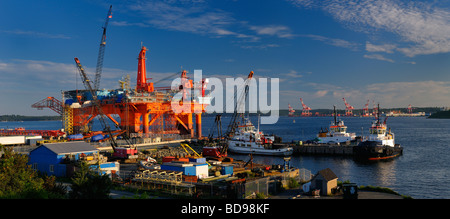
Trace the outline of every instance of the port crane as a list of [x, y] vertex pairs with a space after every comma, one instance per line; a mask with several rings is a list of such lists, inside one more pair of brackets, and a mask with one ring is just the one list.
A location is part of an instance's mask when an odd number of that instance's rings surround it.
[[292, 108], [294, 107], [290, 107], [292, 106], [288, 103], [288, 107], [289, 113], [288, 115], [289, 117], [293, 117], [295, 112], [296, 111]]
[[412, 112], [413, 108], [412, 108], [411, 104], [409, 104], [407, 110], [408, 114], [412, 114]]
[[104, 56], [106, 44], [106, 32], [108, 24], [110, 18], [112, 18], [112, 6], [111, 4], [107, 15], [107, 16], [105, 20], [105, 23], [102, 28], [104, 30], [103, 31], [100, 43], [97, 61], [95, 77], [94, 82], [94, 90], [98, 90], [99, 88], [103, 65]]
[[[244, 90], [241, 94], [234, 106], [234, 112], [231, 119], [227, 129], [224, 135], [223, 134], [224, 139], [228, 139], [234, 137], [235, 131], [239, 124], [238, 118], [243, 118], [244, 114], [245, 108], [243, 110], [249, 90], [249, 86], [253, 77], [254, 72], [252, 70], [248, 76], [244, 83]], [[215, 120], [215, 124], [217, 128], [219, 136], [219, 147], [211, 146], [213, 147], [204, 147], [202, 153], [205, 156], [209, 156], [219, 158], [223, 158], [227, 157], [227, 152], [228, 146], [226, 140], [222, 141], [221, 117], [222, 115], [217, 115]], [[211, 132], [209, 137], [213, 137], [213, 132]]]
[[377, 106], [374, 101], [375, 100], [372, 101], [373, 105], [373, 110], [372, 115], [376, 117], [377, 117], [379, 108]]
[[346, 99], [344, 97], [343, 99], [344, 103], [346, 107], [345, 110], [345, 115], [348, 116], [353, 116], [353, 112], [351, 111], [355, 108], [354, 107], [347, 103]]
[[310, 116], [313, 114], [310, 112], [311, 108], [305, 105], [301, 97], [300, 99], [302, 106], [303, 109], [302, 110], [301, 116]]
[[34, 108], [38, 108], [36, 109], [41, 110], [44, 108], [49, 108], [56, 112], [57, 113], [62, 116], [64, 111], [63, 107], [63, 103], [59, 100], [53, 97], [48, 97], [44, 99], [35, 103], [30, 107]]
[[367, 102], [364, 107], [363, 110], [363, 114], [361, 115], [365, 117], [369, 116], [369, 104], [370, 100], [367, 100]]
[[244, 92], [241, 93], [241, 95], [235, 104], [234, 111], [227, 130], [225, 136], [229, 138], [233, 137], [235, 133], [236, 128], [238, 127], [239, 123], [237, 120], [238, 116], [239, 117], [243, 118], [244, 112], [239, 113], [238, 111], [245, 111], [245, 107], [244, 109], [241, 108], [245, 106], [246, 99], [248, 95], [249, 90], [249, 86], [254, 73], [255, 72], [251, 71], [248, 76], [248, 77], [245, 81], [244, 88]]

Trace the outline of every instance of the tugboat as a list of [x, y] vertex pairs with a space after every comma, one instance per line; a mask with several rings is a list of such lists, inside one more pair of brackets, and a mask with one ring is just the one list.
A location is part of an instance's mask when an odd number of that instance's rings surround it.
[[329, 128], [330, 128], [330, 131], [326, 130], [326, 131], [322, 130], [319, 132], [317, 140], [318, 140], [318, 143], [323, 144], [333, 143], [335, 144], [340, 143], [338, 144], [342, 143], [355, 140], [357, 134], [353, 133], [347, 133], [347, 126], [345, 126], [343, 121], [341, 120], [337, 121], [336, 107], [334, 105], [334, 120], [331, 124]]
[[228, 140], [228, 150], [235, 153], [248, 154], [263, 155], [284, 156], [288, 156], [293, 154], [293, 148], [288, 146], [289, 145], [275, 143], [275, 135], [266, 135], [258, 129], [254, 127], [249, 118], [242, 117], [242, 123], [239, 125], [237, 127], [232, 138]]
[[369, 131], [369, 135], [362, 140], [358, 145], [353, 148], [354, 155], [356, 159], [361, 160], [370, 160], [368, 161], [388, 159], [396, 157], [402, 155], [403, 149], [399, 144], [395, 144], [395, 136], [393, 132], [391, 132], [390, 127], [387, 132], [386, 120], [387, 116], [382, 124], [380, 121], [379, 110], [375, 121], [373, 121], [372, 125]]

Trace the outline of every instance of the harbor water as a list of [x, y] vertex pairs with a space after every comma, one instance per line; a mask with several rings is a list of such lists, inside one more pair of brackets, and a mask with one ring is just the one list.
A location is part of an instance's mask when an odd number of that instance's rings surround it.
[[[335, 156], [303, 156], [299, 155], [293, 156], [290, 162], [291, 166], [307, 169], [314, 173], [329, 167], [338, 177], [340, 181], [348, 180], [359, 185], [370, 185], [390, 188], [404, 195], [408, 195], [414, 198], [433, 199], [450, 199], [450, 191], [447, 187], [450, 183], [450, 150], [450, 120], [440, 119], [428, 119], [424, 117], [388, 117], [387, 124], [395, 134], [396, 143], [400, 144], [404, 147], [403, 155], [392, 160], [369, 163], [362, 163], [355, 161], [351, 157]], [[333, 117], [291, 117], [281, 116], [276, 124], [269, 125], [261, 124], [259, 129], [268, 135], [272, 133], [281, 137], [285, 142], [314, 139], [321, 128], [328, 128]], [[27, 129], [43, 129], [52, 130], [61, 129], [62, 121], [27, 121], [25, 122], [0, 122], [0, 128], [12, 128], [23, 127]], [[367, 134], [373, 118], [342, 117], [349, 132], [354, 132], [358, 135]], [[254, 162], [269, 164], [284, 164], [283, 157], [259, 156], [254, 155]], [[214, 125], [214, 117], [205, 117], [203, 119], [203, 134], [207, 136]], [[222, 117], [223, 130], [226, 130], [230, 117]], [[247, 155], [233, 155], [234, 159], [249, 160]], [[257, 128], [258, 119], [256, 116], [250, 118]]]

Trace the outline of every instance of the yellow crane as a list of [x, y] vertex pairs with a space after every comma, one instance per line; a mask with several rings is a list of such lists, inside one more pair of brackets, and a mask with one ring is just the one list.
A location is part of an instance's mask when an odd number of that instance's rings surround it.
[[[191, 153], [187, 150], [189, 149], [194, 152], [194, 154], [198, 157], [202, 157], [202, 156], [198, 154], [195, 150], [191, 148], [188, 144], [184, 143], [180, 143], [181, 147], [186, 151], [186, 153], [190, 155]], [[206, 162], [210, 167], [211, 165], [211, 164], [207, 162]]]

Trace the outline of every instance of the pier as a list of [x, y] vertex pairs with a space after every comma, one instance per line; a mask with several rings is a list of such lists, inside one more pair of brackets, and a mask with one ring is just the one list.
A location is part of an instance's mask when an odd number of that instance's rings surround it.
[[294, 154], [299, 155], [340, 155], [349, 156], [353, 155], [353, 149], [354, 145], [321, 145], [315, 144], [313, 145], [295, 145], [293, 146]]

